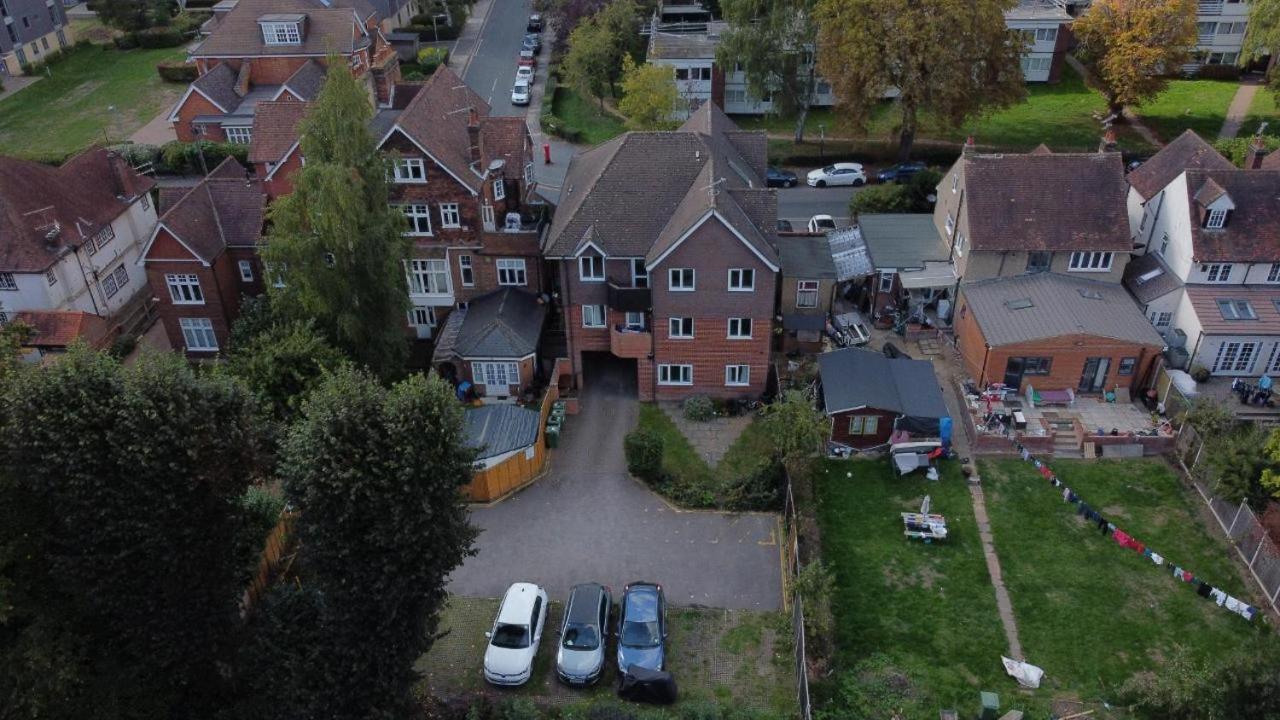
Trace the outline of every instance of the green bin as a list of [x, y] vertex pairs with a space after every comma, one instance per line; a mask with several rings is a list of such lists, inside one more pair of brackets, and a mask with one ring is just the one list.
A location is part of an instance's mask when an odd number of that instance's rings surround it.
[[546, 446], [553, 449], [558, 447], [560, 436], [560, 425], [548, 423], [545, 435]]
[[997, 693], [983, 691], [980, 694], [982, 708], [980, 716], [980, 720], [996, 720], [999, 712], [999, 708], [1000, 702]]

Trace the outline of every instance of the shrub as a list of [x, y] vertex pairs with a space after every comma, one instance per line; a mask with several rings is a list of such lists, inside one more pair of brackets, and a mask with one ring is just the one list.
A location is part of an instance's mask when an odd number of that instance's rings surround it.
[[198, 69], [194, 64], [176, 63], [161, 63], [156, 66], [159, 76], [164, 80], [170, 82], [190, 83], [194, 81], [198, 78]]
[[1217, 64], [1215, 65], [1207, 65], [1201, 66], [1196, 75], [1199, 79], [1224, 80], [1238, 80], [1241, 75], [1241, 69], [1235, 65], [1223, 64]]
[[446, 47], [425, 47], [418, 52], [417, 59], [423, 74], [428, 76], [435, 72], [440, 65], [447, 64], [450, 53]]
[[426, 79], [421, 69], [416, 65], [414, 66], [402, 66], [401, 71], [401, 78], [405, 81], [420, 81]]
[[[1238, 167], [1243, 167], [1250, 143], [1254, 141], [1252, 137], [1238, 137], [1236, 138], [1218, 139], [1213, 142], [1214, 148]], [[1264, 146], [1268, 152], [1280, 151], [1280, 138], [1264, 134], [1263, 139]]]
[[121, 334], [115, 338], [109, 351], [109, 354], [117, 359], [122, 359], [130, 354], [136, 346], [137, 342], [137, 338], [131, 334]]
[[637, 429], [626, 436], [624, 440], [624, 448], [628, 470], [631, 474], [653, 484], [657, 481], [662, 471], [662, 464], [665, 447], [662, 436], [647, 429]]
[[863, 189], [855, 194], [850, 203], [850, 210], [853, 215], [868, 213], [903, 213], [910, 212], [911, 202], [906, 185], [880, 185]]
[[172, 141], [162, 146], [160, 158], [164, 171], [176, 174], [202, 174], [203, 170], [200, 159], [200, 150], [203, 150], [206, 166], [210, 171], [229, 156], [234, 157], [243, 164], [247, 162], [248, 145], [210, 142], [188, 143], [177, 141]]
[[1201, 365], [1194, 365], [1190, 372], [1191, 377], [1198, 383], [1205, 382], [1210, 379], [1211, 373], [1209, 369]]
[[136, 32], [138, 45], [143, 48], [152, 49], [176, 47], [182, 45], [185, 41], [185, 35], [181, 30], [171, 27], [154, 27], [144, 29]]
[[724, 505], [726, 509], [736, 511], [764, 511], [780, 509], [782, 504], [782, 495], [785, 482], [783, 467], [780, 459], [775, 458], [746, 476], [735, 481], [725, 489]]
[[118, 35], [113, 38], [113, 42], [116, 48], [122, 50], [129, 50], [139, 48], [139, 40], [137, 34], [133, 32], [126, 32]]
[[497, 714], [498, 720], [541, 720], [543, 714], [533, 702], [526, 698], [511, 698], [501, 705]]
[[710, 420], [715, 417], [715, 408], [710, 398], [704, 395], [694, 395], [684, 400], [682, 405], [683, 413], [685, 418], [693, 421], [701, 422]]

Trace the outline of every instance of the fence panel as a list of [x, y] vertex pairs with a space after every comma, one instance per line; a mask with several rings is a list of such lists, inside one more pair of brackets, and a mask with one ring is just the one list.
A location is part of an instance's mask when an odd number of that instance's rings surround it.
[[800, 714], [800, 720], [811, 720], [812, 715], [805, 636], [803, 601], [795, 586], [794, 581], [801, 568], [799, 553], [799, 523], [789, 471], [786, 475], [786, 490], [783, 520], [784, 526], [783, 541], [787, 559], [787, 576], [783, 579], [788, 589], [786, 596], [791, 602], [797, 684], [797, 695]]

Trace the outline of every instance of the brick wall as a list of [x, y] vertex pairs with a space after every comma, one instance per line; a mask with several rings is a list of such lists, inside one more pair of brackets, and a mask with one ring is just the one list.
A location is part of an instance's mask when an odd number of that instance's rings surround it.
[[[301, 148], [294, 150], [275, 171], [270, 180], [264, 180], [263, 185], [264, 190], [270, 200], [293, 193], [293, 176], [302, 166], [302, 159]], [[255, 176], [265, 179], [272, 170], [264, 163], [257, 163], [254, 168]]]
[[[177, 115], [178, 119], [174, 124], [175, 133], [178, 139], [184, 142], [194, 142], [197, 138], [193, 122], [196, 117], [210, 115], [223, 115], [222, 111], [205, 97], [197, 92], [191, 92], [179, 109]], [[206, 134], [199, 138], [213, 142], [223, 142], [225, 137], [220, 127], [216, 125], [206, 125], [205, 130]]]
[[[158, 299], [157, 310], [172, 347], [178, 349], [186, 346], [180, 323], [180, 318], [209, 318], [221, 351], [227, 349], [231, 319], [227, 306], [238, 304], [238, 297], [227, 298], [227, 294], [233, 287], [234, 278], [228, 277], [230, 266], [223, 255], [210, 267], [197, 261], [166, 231], [161, 229], [147, 256], [146, 265], [147, 278], [152, 296]], [[203, 304], [176, 304], [172, 302], [165, 276], [171, 274], [197, 275], [204, 300]], [[194, 359], [214, 357], [216, 352], [191, 352], [187, 355]]]

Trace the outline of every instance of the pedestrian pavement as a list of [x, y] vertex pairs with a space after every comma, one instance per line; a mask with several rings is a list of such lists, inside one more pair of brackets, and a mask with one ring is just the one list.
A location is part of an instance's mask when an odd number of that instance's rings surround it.
[[169, 118], [173, 108], [167, 107], [154, 118], [130, 135], [129, 140], [134, 143], [159, 146], [178, 139]]
[[35, 76], [27, 76], [11, 77], [7, 76], [0, 79], [4, 89], [0, 93], [0, 101], [2, 101], [44, 78], [43, 74]]
[[1227, 110], [1223, 125], [1218, 136], [1222, 138], [1233, 138], [1237, 136], [1241, 129], [1250, 107], [1261, 85], [1253, 80], [1244, 80], [1238, 88]]
[[752, 421], [754, 415], [716, 417], [705, 421], [694, 421], [685, 417], [681, 402], [660, 402], [660, 407], [690, 444], [698, 455], [711, 467], [718, 465], [729, 449]]

